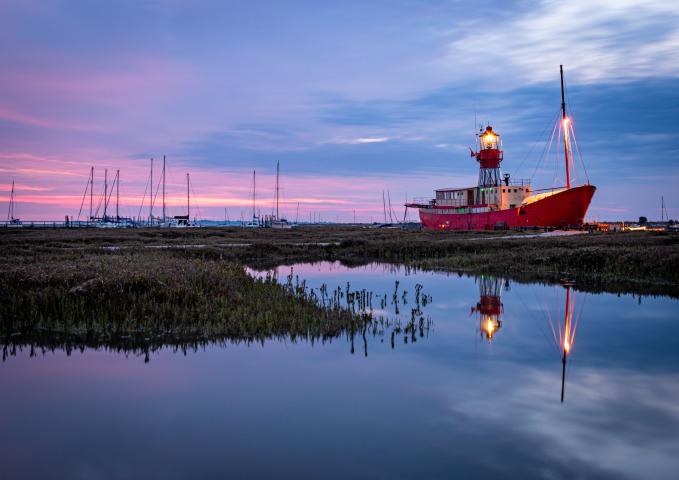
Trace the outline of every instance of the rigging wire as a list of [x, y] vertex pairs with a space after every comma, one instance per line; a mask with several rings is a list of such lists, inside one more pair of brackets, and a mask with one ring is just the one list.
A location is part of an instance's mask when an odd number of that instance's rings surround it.
[[574, 103], [570, 96], [568, 85], [566, 81], [564, 81], [564, 88], [566, 100], [570, 108], [572, 120], [570, 123], [573, 141], [575, 145], [577, 154], [584, 171], [588, 184], [590, 181], [585, 163], [582, 155], [578, 145], [574, 129], [574, 123], [575, 115], [573, 112], [577, 111], [577, 108], [575, 108]]
[[554, 137], [558, 122], [557, 120], [553, 125], [552, 132], [549, 141], [544, 145], [542, 153], [538, 162], [531, 177], [531, 184], [543, 161], [549, 154]]
[[139, 209], [138, 216], [138, 218], [141, 218], [141, 214], [148, 189], [148, 188], [150, 181], [150, 177], [151, 176], [147, 177], [147, 181], [145, 187], [144, 193], [142, 199]]
[[117, 181], [118, 181], [118, 173], [116, 173], [116, 175], [109, 191], [108, 197], [105, 200], [105, 206], [107, 210], [110, 203], [110, 200]]
[[[545, 133], [550, 126], [553, 125], [554, 120], [550, 121], [552, 122], [547, 122], [544, 127], [542, 131], [539, 135], [536, 141], [532, 145], [529, 151], [524, 157], [515, 171], [519, 172], [537, 145], [541, 143], [542, 138], [543, 138]], [[559, 111], [557, 110], [553, 117], [555, 119], [558, 115]]]
[[[194, 201], [196, 198], [196, 196], [192, 181], [189, 176], [190, 192], [192, 194], [193, 194]], [[200, 208], [197, 202], [196, 203], [196, 208], [198, 211], [198, 218], [202, 218], [202, 213]]]
[[153, 197], [151, 206], [152, 208], [155, 207], [157, 198], [158, 192], [162, 183], [162, 174], [158, 176], [161, 178], [159, 178], [157, 186], [155, 193]]
[[90, 186], [91, 176], [91, 172], [88, 176], [88, 180], [86, 186], [85, 191], [84, 191], [82, 200], [78, 215], [78, 221], [80, 221], [80, 217], [87, 193], [88, 190]]

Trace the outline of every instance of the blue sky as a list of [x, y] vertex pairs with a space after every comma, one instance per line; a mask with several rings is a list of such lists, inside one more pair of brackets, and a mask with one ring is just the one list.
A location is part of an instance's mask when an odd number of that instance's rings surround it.
[[[136, 214], [144, 188], [150, 158], [167, 154], [171, 167], [171, 203], [180, 210], [183, 173], [190, 170], [203, 217], [222, 218], [226, 206], [234, 219], [247, 209], [252, 168], [261, 176], [261, 209], [269, 209], [275, 161], [282, 161], [284, 206], [291, 213], [299, 202], [302, 217], [317, 211], [330, 220], [351, 218], [355, 209], [364, 221], [380, 217], [382, 189], [389, 190], [393, 199], [430, 195], [435, 187], [474, 185], [478, 171], [466, 148], [473, 143], [474, 122], [490, 121], [504, 138], [504, 170], [522, 178], [532, 178], [536, 187], [552, 187], [564, 180], [559, 158], [541, 156], [560, 103], [558, 66], [564, 63], [569, 105], [589, 180], [599, 187], [590, 210], [590, 219], [659, 217], [660, 197], [664, 195], [671, 217], [679, 218], [679, 143], [675, 131], [679, 126], [679, 10], [671, 1], [484, 2], [380, 1], [364, 2], [52, 1], [3, 0], [0, 6], [0, 193], [5, 201], [12, 178], [17, 182], [20, 215], [25, 218], [58, 218], [76, 213], [91, 164], [95, 166], [99, 183], [104, 168], [121, 169], [126, 214]], [[577, 160], [577, 182], [588, 179]]]

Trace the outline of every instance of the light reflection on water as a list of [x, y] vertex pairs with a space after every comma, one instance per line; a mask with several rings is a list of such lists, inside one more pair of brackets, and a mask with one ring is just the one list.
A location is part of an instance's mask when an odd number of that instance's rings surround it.
[[[293, 272], [315, 289], [374, 292], [373, 314], [392, 323], [384, 335], [355, 335], [324, 345], [271, 340], [262, 345], [215, 345], [183, 355], [161, 349], [146, 365], [138, 357], [91, 350], [67, 356], [61, 351], [31, 358], [24, 351], [0, 365], [0, 409], [5, 413], [0, 444], [6, 478], [48, 477], [53, 478], [215, 478], [327, 477], [336, 478], [537, 478], [673, 478], [679, 467], [679, 339], [670, 333], [676, 329], [679, 300], [587, 294], [577, 291], [577, 285], [551, 286], [522, 284], [494, 276], [468, 277], [375, 265], [351, 269], [335, 263], [293, 266]], [[417, 307], [430, 328], [412, 335], [402, 333]], [[418, 283], [429, 302], [414, 301]], [[278, 278], [284, 281], [291, 267], [279, 267]], [[398, 324], [402, 330], [394, 341], [390, 333]]]

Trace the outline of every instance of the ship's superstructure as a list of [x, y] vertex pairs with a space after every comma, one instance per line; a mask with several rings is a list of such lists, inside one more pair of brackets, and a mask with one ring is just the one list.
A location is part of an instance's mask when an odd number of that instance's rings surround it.
[[588, 208], [596, 188], [588, 183], [575, 187], [571, 186], [570, 166], [572, 162], [572, 141], [573, 131], [571, 121], [567, 115], [563, 87], [563, 70], [561, 70], [562, 102], [562, 117], [558, 128], [563, 134], [566, 174], [566, 185], [561, 187], [534, 191], [529, 180], [521, 179], [512, 179], [510, 175], [500, 173], [503, 159], [501, 136], [489, 124], [477, 133], [477, 151], [471, 150], [471, 155], [479, 164], [478, 186], [466, 188], [444, 188], [436, 190], [434, 199], [409, 203], [407, 207], [418, 209], [422, 226], [427, 229], [437, 229], [466, 230], [523, 227], [565, 227], [582, 225]]

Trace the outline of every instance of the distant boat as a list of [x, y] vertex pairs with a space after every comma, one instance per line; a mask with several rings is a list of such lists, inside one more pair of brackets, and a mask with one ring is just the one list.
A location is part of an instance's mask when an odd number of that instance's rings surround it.
[[[177, 215], [172, 218], [166, 225], [173, 228], [181, 228], [200, 227], [200, 224], [196, 221], [191, 221], [190, 216], [190, 175], [188, 172], [186, 175], [187, 197], [187, 215]], [[163, 189], [164, 192], [164, 186]]]
[[14, 217], [15, 207], [15, 202], [14, 198], [15, 192], [15, 183], [13, 179], [11, 190], [10, 201], [8, 211], [7, 222], [7, 226], [14, 227], [20, 227], [23, 225], [20, 219]]
[[253, 170], [252, 185], [252, 219], [248, 222], [243, 225], [244, 227], [249, 228], [258, 228], [262, 227], [260, 219], [256, 214], [256, 172], [257, 171]]
[[478, 133], [478, 151], [470, 151], [479, 164], [479, 178], [477, 187], [437, 189], [435, 199], [407, 203], [405, 207], [418, 208], [421, 224], [427, 230], [473, 230], [521, 227], [569, 227], [582, 226], [596, 187], [588, 183], [572, 187], [570, 174], [572, 123], [566, 112], [563, 77], [563, 67], [561, 70], [562, 115], [560, 129], [563, 133], [566, 173], [566, 186], [539, 191], [533, 190], [529, 180], [511, 180], [507, 173], [501, 179], [500, 164], [503, 159], [500, 137], [489, 124]]
[[279, 182], [280, 174], [280, 163], [281, 162], [277, 161], [276, 173], [275, 196], [275, 215], [270, 215], [272, 216], [266, 218], [264, 222], [264, 226], [269, 228], [280, 229], [289, 229], [293, 226], [284, 218], [280, 218], [279, 208], [280, 194]]

